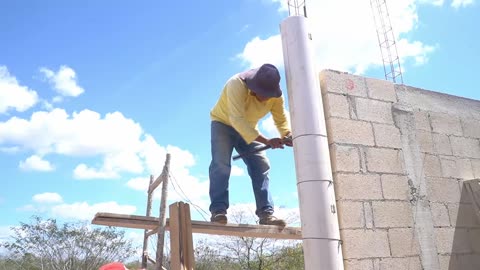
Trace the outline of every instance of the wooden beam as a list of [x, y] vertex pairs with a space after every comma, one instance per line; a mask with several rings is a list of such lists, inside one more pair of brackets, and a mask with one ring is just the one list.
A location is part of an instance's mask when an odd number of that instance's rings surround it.
[[180, 215], [179, 202], [169, 205], [169, 210], [171, 223], [170, 232], [171, 230], [170, 239], [170, 249], [171, 253], [170, 268], [173, 270], [184, 270], [184, 267], [181, 261], [181, 246], [180, 229], [181, 231], [180, 224]]
[[[276, 226], [268, 225], [233, 224], [228, 224], [224, 225], [215, 223], [200, 221], [196, 221], [192, 220], [192, 232], [195, 233], [219, 235], [265, 238], [288, 239], [301, 240], [301, 228], [291, 227], [280, 228]], [[110, 226], [140, 229], [156, 230], [158, 228], [159, 218], [151, 217], [132, 215], [127, 215], [110, 213], [98, 212], [92, 221], [92, 224]], [[166, 230], [170, 230], [169, 225], [169, 219], [166, 220]]]

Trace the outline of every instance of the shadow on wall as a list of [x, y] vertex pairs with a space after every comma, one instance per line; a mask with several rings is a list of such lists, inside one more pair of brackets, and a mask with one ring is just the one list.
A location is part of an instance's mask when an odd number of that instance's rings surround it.
[[[449, 257], [448, 270], [480, 270], [480, 179], [476, 179], [463, 182], [462, 189], [461, 198], [456, 219], [451, 221], [455, 226], [453, 234], [453, 240], [451, 248], [451, 256]], [[439, 242], [448, 243], [447, 238], [448, 236], [448, 227], [445, 232], [436, 236], [438, 237], [444, 235], [447, 239], [439, 239]], [[449, 211], [454, 210], [449, 207]]]

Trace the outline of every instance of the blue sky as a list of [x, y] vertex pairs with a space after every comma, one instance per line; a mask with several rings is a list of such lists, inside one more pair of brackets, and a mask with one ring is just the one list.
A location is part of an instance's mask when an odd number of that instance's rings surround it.
[[[146, 200], [145, 190], [150, 173], [156, 176], [161, 172], [166, 152], [172, 153], [171, 173], [177, 188], [169, 191], [170, 202], [183, 200], [181, 189], [192, 202], [208, 212], [208, 167], [210, 160], [210, 109], [215, 103], [225, 81], [233, 74], [266, 62], [276, 64], [284, 74], [279, 24], [287, 15], [286, 0], [190, 1], [42, 1], [4, 1], [0, 2], [0, 184], [0, 238], [8, 235], [8, 228], [27, 221], [33, 214], [65, 220], [91, 220], [97, 211], [144, 215]], [[480, 62], [478, 31], [480, 8], [477, 0], [403, 0], [388, 2], [402, 64], [404, 83], [413, 86], [479, 100], [476, 63]], [[315, 48], [317, 69], [334, 69], [382, 79], [384, 75], [370, 4], [367, 0], [317, 0], [307, 2]], [[271, 188], [280, 216], [298, 212], [293, 150], [269, 150], [272, 165]], [[252, 209], [253, 197], [250, 182], [241, 161], [235, 163], [231, 180], [231, 204], [237, 209]], [[259, 124], [263, 134], [276, 136], [271, 119], [267, 118]], [[200, 212], [192, 211], [193, 219], [204, 220]], [[158, 216], [158, 199], [153, 213]]]

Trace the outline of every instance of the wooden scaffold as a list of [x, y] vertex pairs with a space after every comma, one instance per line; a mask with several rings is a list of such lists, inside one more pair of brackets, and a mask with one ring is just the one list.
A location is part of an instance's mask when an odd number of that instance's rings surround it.
[[[293, 227], [280, 228], [276, 226], [270, 225], [230, 224], [225, 225], [208, 222], [191, 220], [190, 209], [189, 204], [182, 202], [176, 202], [169, 205], [169, 218], [166, 218], [166, 206], [170, 159], [170, 155], [167, 154], [165, 164], [161, 175], [154, 181], [151, 175], [148, 192], [146, 216], [129, 215], [101, 212], [97, 213], [92, 221], [92, 224], [110, 226], [139, 229], [144, 229], [144, 237], [142, 261], [142, 268], [146, 269], [147, 261], [154, 263], [156, 270], [163, 270], [163, 252], [165, 231], [170, 231], [170, 250], [171, 254], [170, 269], [175, 270], [191, 270], [195, 269], [193, 240], [192, 233], [233, 236], [282, 239], [301, 240], [301, 229]], [[153, 192], [162, 182], [162, 190], [159, 217], [151, 217], [151, 208]], [[155, 234], [159, 235], [158, 236], [156, 258], [154, 260], [148, 256], [148, 237]]]

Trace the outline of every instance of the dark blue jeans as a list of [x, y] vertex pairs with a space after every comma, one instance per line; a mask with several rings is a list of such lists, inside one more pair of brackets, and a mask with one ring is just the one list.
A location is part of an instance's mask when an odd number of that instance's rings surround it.
[[[234, 148], [239, 154], [249, 152], [264, 145], [258, 142], [253, 142], [248, 145], [238, 132], [232, 127], [217, 121], [211, 121], [211, 148], [212, 160], [209, 168], [210, 186], [209, 193], [211, 202], [209, 210], [213, 213], [226, 212], [229, 207], [229, 180], [231, 169], [231, 163], [232, 153]], [[273, 201], [269, 189], [269, 179], [268, 175], [270, 167], [268, 158], [266, 156], [264, 150], [253, 154], [245, 156], [243, 159], [247, 167], [248, 173], [251, 179], [256, 203], [256, 213], [259, 217], [273, 213]]]

